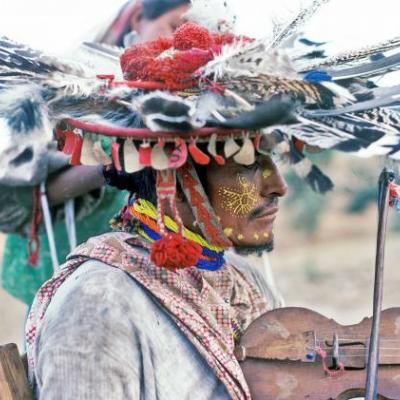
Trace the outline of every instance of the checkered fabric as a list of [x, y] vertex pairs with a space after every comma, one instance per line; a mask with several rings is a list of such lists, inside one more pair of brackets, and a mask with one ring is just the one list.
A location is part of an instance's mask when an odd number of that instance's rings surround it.
[[177, 270], [169, 270], [155, 266], [150, 260], [147, 251], [143, 253], [143, 248], [148, 250], [149, 244], [139, 237], [124, 233], [111, 233], [91, 239], [77, 248], [75, 252], [69, 256], [68, 261], [54, 277], [42, 286], [36, 297], [28, 319], [26, 334], [30, 370], [32, 380], [35, 363], [33, 350], [38, 331], [45, 316], [46, 310], [57, 290], [73, 271], [89, 259], [95, 259], [126, 272], [152, 293], [159, 302], [170, 314], [178, 326], [205, 359], [218, 377], [225, 385], [232, 399], [250, 399], [250, 393], [241, 369], [234, 355], [234, 330], [239, 328], [239, 333], [244, 331], [253, 320], [269, 309], [264, 298], [254, 284], [249, 281], [241, 272], [232, 266], [227, 265], [218, 271], [213, 272], [200, 270], [195, 267]]

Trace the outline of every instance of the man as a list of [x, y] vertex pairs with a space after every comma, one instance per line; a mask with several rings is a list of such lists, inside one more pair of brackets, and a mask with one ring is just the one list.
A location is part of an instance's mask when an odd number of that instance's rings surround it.
[[[116, 191], [111, 188], [105, 188], [101, 168], [86, 166], [68, 167], [68, 158], [58, 152], [52, 147], [45, 153], [28, 160], [26, 164], [19, 167], [35, 171], [30, 180], [18, 177], [22, 182], [16, 184], [14, 160], [7, 154], [1, 155], [4, 179], [0, 178], [0, 185], [6, 180], [5, 187], [0, 196], [1, 211], [0, 216], [0, 231], [8, 233], [4, 250], [1, 283], [5, 290], [28, 305], [30, 305], [37, 290], [54, 272], [47, 238], [45, 233], [38, 234], [39, 227], [35, 227], [33, 211], [36, 199], [32, 196], [32, 187], [46, 179], [47, 195], [54, 219], [54, 231], [58, 256], [58, 260], [64, 260], [70, 250], [65, 227], [63, 221], [63, 205], [68, 200], [75, 199], [75, 216], [79, 221], [76, 232], [78, 244], [95, 235], [103, 233], [109, 230], [108, 222], [116, 209], [120, 208], [125, 199], [125, 193]], [[110, 44], [123, 45], [125, 36], [133, 30], [136, 43], [146, 41], [162, 35], [170, 36], [183, 21], [181, 17], [188, 7], [189, 0], [146, 0], [128, 2], [107, 30], [97, 38], [98, 41]], [[18, 150], [22, 154], [28, 144], [24, 147], [20, 145]]]
[[[124, 185], [135, 193], [135, 199], [121, 214], [120, 226], [131, 234], [113, 233], [91, 240], [76, 251], [63, 273], [44, 286], [38, 297], [57, 291], [45, 313], [32, 351], [36, 364], [33, 371], [39, 399], [210, 399], [249, 398], [249, 392], [238, 364], [233, 355], [234, 339], [259, 315], [271, 308], [256, 286], [234, 266], [225, 264], [215, 271], [206, 271], [194, 267], [172, 270], [155, 266], [150, 257], [151, 227], [157, 216], [152, 214], [156, 191], [153, 172], [145, 170], [124, 180]], [[238, 164], [231, 157], [223, 167], [214, 162], [204, 167], [196, 168], [211, 204], [217, 216], [218, 223], [238, 251], [265, 251], [273, 248], [273, 226], [278, 210], [278, 199], [286, 193], [287, 186], [270, 156], [259, 154], [253, 164], [246, 166]], [[193, 218], [193, 205], [181, 193], [186, 189], [178, 189], [177, 208], [183, 223], [192, 233], [187, 236], [209, 248]], [[107, 174], [110, 183], [121, 185], [120, 175], [112, 171]], [[38, 328], [33, 322], [28, 331], [28, 340]], [[184, 165], [182, 176], [193, 169]], [[41, 314], [45, 307], [34, 311]]]

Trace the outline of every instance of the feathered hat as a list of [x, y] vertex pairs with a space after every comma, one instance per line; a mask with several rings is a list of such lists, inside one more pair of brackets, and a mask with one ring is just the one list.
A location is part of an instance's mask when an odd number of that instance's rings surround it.
[[[46, 56], [5, 39], [0, 40], [0, 116], [10, 133], [28, 136], [36, 129], [47, 125], [55, 127], [64, 152], [70, 155], [72, 165], [113, 164], [117, 170], [131, 174], [149, 166], [156, 171], [157, 211], [143, 204], [131, 204], [121, 215], [121, 220], [142, 216], [143, 232], [153, 242], [152, 259], [157, 265], [177, 268], [195, 265], [201, 268], [216, 269], [222, 265], [223, 250], [232, 244], [221, 229], [196, 172], [195, 164], [206, 165], [213, 159], [220, 166], [231, 156], [237, 163], [247, 165], [254, 163], [255, 154], [274, 151], [290, 161], [294, 168], [316, 191], [324, 192], [332, 188], [331, 180], [308, 160], [304, 152], [308, 149], [335, 149], [362, 155], [385, 155], [396, 161], [400, 158], [400, 120], [397, 113], [385, 107], [398, 104], [400, 87], [380, 88], [371, 80], [400, 67], [399, 38], [327, 59], [321, 45], [301, 38], [302, 50], [292, 50], [298, 30], [326, 0], [314, 0], [311, 7], [304, 10], [272, 37], [257, 40], [233, 34], [231, 28], [234, 18], [227, 20], [216, 18], [212, 11], [226, 8], [226, 1], [192, 0], [196, 18], [207, 15], [208, 28], [192, 21], [182, 25], [171, 38], [162, 38], [124, 50], [92, 44], [83, 45], [87, 61], [65, 61]], [[192, 208], [193, 214], [204, 238], [194, 241], [181, 222], [175, 201], [177, 179]], [[113, 139], [110, 150], [106, 152], [101, 139], [104, 135]], [[18, 99], [12, 95], [16, 84], [20, 87]], [[223, 152], [218, 153], [217, 143], [223, 143]], [[172, 219], [164, 214], [168, 204]], [[24, 91], [35, 93], [28, 98], [23, 96]]]

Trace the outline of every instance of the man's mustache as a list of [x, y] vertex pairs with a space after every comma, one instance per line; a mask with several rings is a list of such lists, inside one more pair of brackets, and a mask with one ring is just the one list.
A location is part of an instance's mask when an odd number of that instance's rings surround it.
[[249, 217], [250, 220], [255, 219], [261, 216], [265, 213], [267, 209], [277, 206], [279, 200], [278, 196], [271, 196], [267, 198], [265, 203], [263, 204], [258, 206], [250, 212]]

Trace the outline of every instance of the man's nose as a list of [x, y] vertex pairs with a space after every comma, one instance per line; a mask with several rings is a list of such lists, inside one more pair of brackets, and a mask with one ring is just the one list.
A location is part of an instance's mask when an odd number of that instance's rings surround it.
[[275, 167], [271, 172], [271, 174], [267, 178], [263, 177], [262, 180], [262, 196], [268, 196], [275, 195], [281, 197], [287, 194], [288, 188], [286, 181], [280, 171]]

